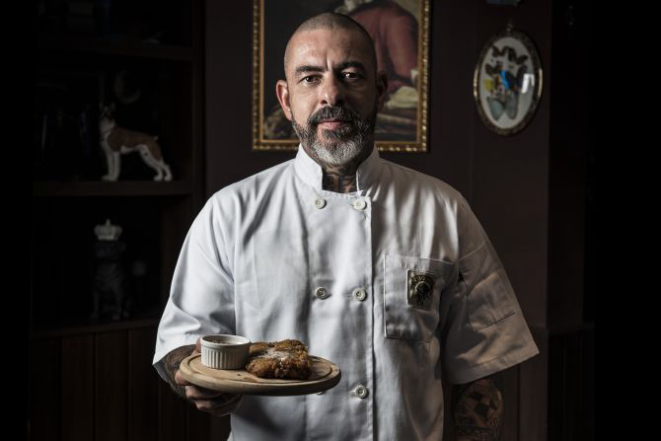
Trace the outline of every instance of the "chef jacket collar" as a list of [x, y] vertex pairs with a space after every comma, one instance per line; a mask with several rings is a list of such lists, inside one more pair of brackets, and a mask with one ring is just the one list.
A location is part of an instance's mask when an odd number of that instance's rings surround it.
[[[299, 142], [298, 151], [295, 160], [295, 169], [297, 174], [303, 181], [317, 190], [323, 190], [323, 173], [322, 168], [315, 160], [310, 157]], [[369, 187], [374, 181], [378, 174], [379, 158], [378, 150], [375, 145], [369, 156], [359, 164], [357, 171], [357, 191], [361, 192]]]

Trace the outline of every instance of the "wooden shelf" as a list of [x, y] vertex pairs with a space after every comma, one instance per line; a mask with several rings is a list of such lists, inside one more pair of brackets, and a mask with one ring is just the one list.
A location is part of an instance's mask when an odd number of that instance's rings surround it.
[[33, 183], [33, 196], [38, 197], [103, 197], [146, 196], [166, 196], [189, 195], [193, 194], [193, 184], [189, 181], [156, 182], [152, 181], [118, 181], [114, 182], [96, 181], [62, 182], [37, 181]]
[[100, 37], [73, 37], [40, 35], [37, 39], [37, 46], [40, 52], [65, 52], [91, 54], [124, 56], [179, 61], [193, 61], [193, 48], [186, 46], [172, 46], [146, 43], [138, 40], [125, 39], [116, 39]]
[[91, 320], [82, 321], [75, 323], [62, 324], [62, 326], [45, 329], [36, 329], [31, 332], [31, 339], [43, 339], [57, 337], [80, 335], [109, 332], [158, 326], [160, 319], [160, 310], [159, 313], [142, 314], [131, 319], [119, 321], [103, 320], [99, 320], [95, 321]]

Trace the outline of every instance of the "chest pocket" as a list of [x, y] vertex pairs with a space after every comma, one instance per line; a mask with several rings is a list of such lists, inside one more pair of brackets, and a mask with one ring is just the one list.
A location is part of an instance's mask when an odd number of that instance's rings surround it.
[[384, 261], [384, 316], [386, 337], [430, 341], [439, 324], [439, 314], [440, 298], [444, 288], [449, 285], [453, 272], [454, 264], [434, 259], [386, 254]]

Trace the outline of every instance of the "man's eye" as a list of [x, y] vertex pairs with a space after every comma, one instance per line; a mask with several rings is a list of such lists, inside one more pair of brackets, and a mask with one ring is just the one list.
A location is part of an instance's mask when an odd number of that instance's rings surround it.
[[357, 73], [353, 72], [345, 72], [344, 71], [343, 76], [345, 79], [358, 79], [359, 77]]
[[311, 83], [315, 81], [316, 81], [317, 77], [315, 76], [307, 76], [303, 78], [302, 81], [306, 83]]

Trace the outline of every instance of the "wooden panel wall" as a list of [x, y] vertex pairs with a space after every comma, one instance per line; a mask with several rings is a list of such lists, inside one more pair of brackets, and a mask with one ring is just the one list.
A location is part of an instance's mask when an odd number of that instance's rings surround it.
[[230, 433], [228, 419], [214, 418], [202, 412], [175, 394], [159, 376], [152, 363], [156, 334], [156, 326], [78, 335], [59, 335], [37, 338], [30, 343], [29, 358], [29, 440], [68, 441], [173, 441], [218, 439], [217, 435]]

